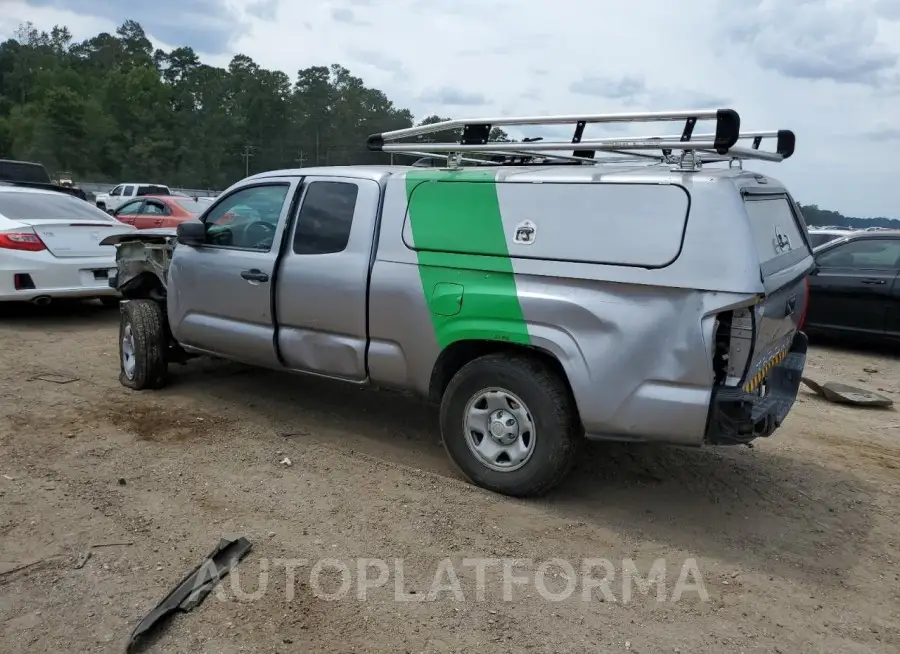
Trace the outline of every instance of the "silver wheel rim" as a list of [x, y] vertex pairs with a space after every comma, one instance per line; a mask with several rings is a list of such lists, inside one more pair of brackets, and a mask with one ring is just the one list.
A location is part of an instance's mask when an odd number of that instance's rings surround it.
[[121, 345], [122, 349], [122, 369], [127, 379], [133, 380], [135, 373], [135, 346], [134, 335], [130, 323], [126, 323], [123, 332]]
[[501, 388], [487, 388], [476, 393], [468, 402], [465, 408], [463, 422], [464, 436], [468, 447], [481, 464], [492, 470], [500, 472], [511, 472], [519, 469], [527, 463], [534, 452], [536, 440], [536, 432], [532, 416], [524, 402], [513, 393]]

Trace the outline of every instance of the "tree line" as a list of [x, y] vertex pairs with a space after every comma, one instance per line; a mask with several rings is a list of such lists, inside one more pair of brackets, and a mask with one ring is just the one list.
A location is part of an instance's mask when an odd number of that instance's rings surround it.
[[[247, 56], [238, 53], [225, 69], [203, 64], [191, 47], [178, 47], [169, 52], [154, 48], [139, 23], [128, 19], [113, 34], [102, 33], [78, 43], [64, 25], [42, 32], [29, 22], [19, 27], [15, 37], [0, 44], [0, 157], [40, 162], [52, 173], [69, 172], [77, 179], [115, 183], [132, 179], [158, 181], [177, 187], [223, 189], [249, 172], [314, 165], [388, 163], [389, 155], [367, 151], [364, 139], [373, 133], [416, 125], [412, 111], [396, 106], [382, 91], [369, 87], [339, 64], [301, 68], [293, 80], [283, 72], [264, 69]], [[810, 225], [889, 226], [900, 228], [900, 221], [886, 218], [858, 219], [809, 205], [802, 208]], [[510, 140], [504, 131], [494, 127], [489, 138], [495, 141]], [[424, 117], [417, 124], [429, 124], [447, 119], [436, 115]], [[434, 141], [455, 135], [434, 134]]]
[[[118, 182], [129, 179], [160, 181], [172, 186], [222, 189], [250, 172], [301, 166], [388, 162], [390, 156], [366, 150], [365, 139], [371, 133], [414, 126], [414, 118], [410, 110], [398, 107], [380, 90], [369, 87], [340, 64], [300, 69], [292, 81], [284, 72], [264, 69], [246, 55], [236, 55], [225, 69], [202, 64], [191, 47], [178, 47], [170, 52], [154, 49], [139, 23], [128, 20], [114, 34], [103, 33], [78, 43], [65, 26], [41, 32], [28, 22], [20, 27], [14, 38], [0, 44], [0, 157], [41, 162], [51, 172], [67, 171], [79, 179]], [[494, 129], [492, 140], [508, 139], [502, 130]], [[431, 123], [446, 119], [428, 115], [420, 122]]]

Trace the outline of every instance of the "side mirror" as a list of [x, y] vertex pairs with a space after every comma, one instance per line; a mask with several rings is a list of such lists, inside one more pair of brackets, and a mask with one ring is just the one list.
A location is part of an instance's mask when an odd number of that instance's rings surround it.
[[206, 225], [199, 220], [191, 219], [179, 223], [176, 230], [177, 238], [177, 243], [192, 247], [197, 247], [203, 245], [206, 240]]

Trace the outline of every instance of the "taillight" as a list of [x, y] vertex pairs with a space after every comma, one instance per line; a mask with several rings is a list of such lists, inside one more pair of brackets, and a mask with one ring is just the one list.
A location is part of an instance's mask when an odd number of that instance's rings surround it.
[[802, 329], [805, 323], [806, 318], [809, 305], [810, 295], [810, 284], [809, 275], [805, 279], [805, 292], [804, 303], [800, 318], [797, 327], [798, 331]]
[[24, 251], [38, 251], [45, 250], [46, 246], [37, 234], [24, 232], [6, 232], [0, 234], [0, 248]]

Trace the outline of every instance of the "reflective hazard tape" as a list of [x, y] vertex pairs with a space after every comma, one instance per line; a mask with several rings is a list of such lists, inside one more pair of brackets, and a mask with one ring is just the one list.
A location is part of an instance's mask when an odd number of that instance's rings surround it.
[[786, 350], [776, 355], [766, 363], [758, 373], [744, 385], [744, 391], [751, 392], [760, 386], [765, 379], [766, 379], [773, 368], [781, 363], [786, 357], [788, 353]]

